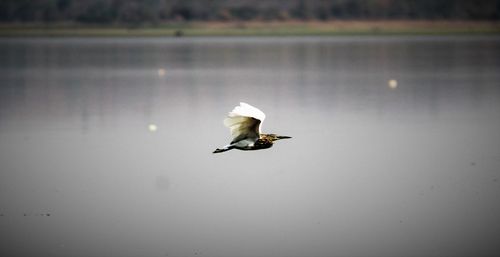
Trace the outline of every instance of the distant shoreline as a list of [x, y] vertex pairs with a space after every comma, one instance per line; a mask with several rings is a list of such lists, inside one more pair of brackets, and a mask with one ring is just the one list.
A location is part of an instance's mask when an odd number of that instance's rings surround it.
[[107, 26], [62, 23], [56, 24], [0, 24], [0, 37], [166, 37], [185, 36], [189, 37], [196, 36], [325, 36], [348, 35], [500, 35], [500, 21], [415, 21], [411, 20], [391, 21], [370, 20], [342, 21], [336, 21], [275, 21], [271, 22], [257, 21], [239, 22], [241, 21], [221, 22], [177, 22], [154, 25], [129, 27], [122, 25], [105, 25]]

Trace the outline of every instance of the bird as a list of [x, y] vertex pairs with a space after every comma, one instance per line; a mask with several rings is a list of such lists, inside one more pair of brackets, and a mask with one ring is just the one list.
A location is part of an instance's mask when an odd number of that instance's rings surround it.
[[213, 153], [221, 153], [232, 149], [245, 150], [255, 150], [266, 149], [272, 147], [274, 141], [292, 138], [289, 136], [281, 136], [274, 134], [265, 134], [261, 133], [262, 122], [264, 121], [265, 115], [261, 110], [249, 104], [240, 101], [240, 105], [235, 107], [224, 120], [224, 125], [230, 129], [232, 140], [229, 144], [221, 148], [217, 148]]

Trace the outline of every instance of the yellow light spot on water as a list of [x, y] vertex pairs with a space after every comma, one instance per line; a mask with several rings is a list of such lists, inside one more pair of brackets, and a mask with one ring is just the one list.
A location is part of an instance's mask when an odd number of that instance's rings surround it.
[[393, 79], [392, 79], [388, 81], [388, 85], [390, 89], [396, 89], [398, 85], [398, 84], [397, 80]]
[[158, 69], [158, 76], [161, 77], [165, 76], [166, 72], [166, 70], [162, 68]]
[[148, 127], [149, 131], [154, 132], [158, 130], [158, 129], [157, 125], [153, 124], [149, 124]]

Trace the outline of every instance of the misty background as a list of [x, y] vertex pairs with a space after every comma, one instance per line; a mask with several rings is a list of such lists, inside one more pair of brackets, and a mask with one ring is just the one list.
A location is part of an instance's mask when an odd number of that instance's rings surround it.
[[0, 22], [43, 22], [47, 23], [62, 22], [74, 22], [92, 24], [155, 24], [168, 21], [200, 21], [263, 20], [267, 21], [278, 20], [321, 20], [344, 19], [350, 20], [363, 19], [406, 19], [423, 20], [427, 19], [470, 20], [500, 20], [500, 0], [478, 0], [474, 1], [454, 0], [359, 0], [270, 0], [261, 1], [241, 0], [134, 0], [130, 1], [112, 0], [91, 0], [87, 1], [65, 0], [39, 0], [35, 1], [19, 0], [2, 0], [0, 4]]

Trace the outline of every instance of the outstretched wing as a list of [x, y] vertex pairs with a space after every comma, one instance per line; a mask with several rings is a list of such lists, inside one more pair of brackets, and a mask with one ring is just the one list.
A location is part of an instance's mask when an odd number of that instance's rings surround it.
[[261, 124], [265, 118], [265, 114], [260, 110], [248, 104], [241, 102], [239, 106], [237, 106], [229, 113], [228, 117], [224, 119], [224, 125], [230, 129], [231, 133], [233, 139], [231, 143], [237, 142], [241, 140], [246, 139], [257, 140], [260, 136], [260, 130]]

